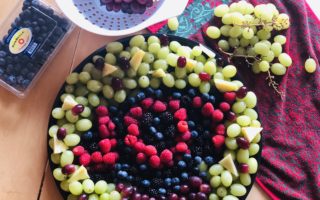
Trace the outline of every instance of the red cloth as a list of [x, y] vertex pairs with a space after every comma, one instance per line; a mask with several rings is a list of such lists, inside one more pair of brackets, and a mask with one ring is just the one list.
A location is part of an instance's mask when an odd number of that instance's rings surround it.
[[[282, 199], [299, 200], [320, 199], [320, 68], [319, 64], [320, 58], [320, 22], [308, 5], [304, 0], [251, 0], [252, 4], [265, 3], [274, 3], [280, 11], [289, 14], [291, 19], [291, 26], [289, 30], [283, 33], [287, 36], [287, 42], [284, 48], [286, 53], [290, 54], [293, 60], [293, 64], [288, 70], [285, 76], [276, 78], [280, 85], [280, 89], [286, 94], [283, 101], [275, 94], [272, 88], [268, 87], [265, 74], [254, 75], [246, 66], [237, 66], [240, 72], [246, 85], [258, 95], [258, 106], [260, 119], [264, 127], [263, 136], [263, 143], [262, 162], [259, 169], [257, 183], [262, 186], [272, 199]], [[304, 62], [309, 56], [315, 59], [317, 64], [317, 69], [315, 73], [311, 74], [306, 73], [304, 69]], [[200, 31], [196, 34], [189, 37], [203, 43], [204, 31]], [[208, 25], [204, 25], [203, 30]]]

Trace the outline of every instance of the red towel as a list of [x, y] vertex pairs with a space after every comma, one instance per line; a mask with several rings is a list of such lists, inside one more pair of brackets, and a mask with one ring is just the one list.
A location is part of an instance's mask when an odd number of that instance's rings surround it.
[[[262, 155], [262, 162], [259, 169], [257, 182], [269, 195], [273, 199], [307, 200], [312, 199], [320, 199], [320, 68], [319, 64], [320, 58], [320, 21], [312, 11], [305, 0], [250, 0], [255, 5], [261, 3], [274, 3], [280, 11], [289, 14], [292, 24], [289, 30], [283, 33], [287, 36], [287, 42], [284, 49], [293, 58], [293, 64], [288, 70], [286, 75], [277, 79], [280, 84], [280, 90], [285, 93], [285, 97], [282, 101], [267, 84], [265, 80], [266, 76], [265, 74], [254, 75], [246, 66], [237, 66], [244, 79], [245, 84], [257, 94], [259, 101], [258, 106], [260, 118], [264, 128], [263, 135], [264, 143]], [[304, 62], [309, 57], [315, 58], [317, 65], [317, 69], [315, 73], [311, 74], [306, 73], [304, 69]], [[190, 36], [190, 38], [203, 42], [204, 31], [206, 26], [205, 24], [201, 31], [194, 35]], [[217, 1], [218, 5], [222, 1]]]

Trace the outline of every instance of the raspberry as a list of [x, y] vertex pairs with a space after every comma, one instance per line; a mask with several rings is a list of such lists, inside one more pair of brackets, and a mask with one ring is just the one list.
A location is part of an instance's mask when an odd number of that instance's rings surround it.
[[99, 145], [100, 148], [103, 153], [107, 153], [110, 152], [111, 148], [111, 144], [109, 139], [104, 139], [100, 141], [98, 145]]
[[152, 98], [147, 98], [141, 101], [141, 105], [144, 109], [148, 109], [153, 105], [154, 101]]
[[96, 114], [101, 117], [102, 116], [107, 116], [109, 114], [108, 109], [106, 106], [101, 106], [103, 105], [99, 106], [96, 108]]
[[112, 152], [105, 154], [103, 157], [103, 162], [110, 165], [114, 165], [115, 164], [118, 157], [118, 154], [114, 152]]
[[112, 148], [116, 147], [117, 143], [117, 140], [115, 139], [110, 139], [111, 147]]
[[223, 112], [221, 110], [217, 109], [218, 110], [214, 110], [213, 114], [212, 112], [212, 117], [213, 121], [218, 122], [222, 121], [224, 116]]
[[79, 161], [80, 165], [87, 166], [89, 165], [91, 161], [91, 156], [87, 153], [82, 154], [79, 158]]
[[110, 117], [108, 116], [102, 116], [104, 117], [99, 117], [99, 124], [106, 124], [110, 121]]
[[200, 108], [202, 105], [202, 101], [201, 97], [197, 96], [193, 98], [192, 103], [192, 104], [194, 108]]
[[229, 102], [227, 103], [231, 104], [235, 101], [236, 97], [236, 93], [234, 92], [225, 92], [227, 93], [223, 93], [225, 94], [223, 95], [226, 102]]
[[191, 139], [191, 132], [187, 131], [188, 132], [184, 132], [181, 136], [182, 141], [187, 141]]
[[157, 153], [157, 149], [152, 145], [147, 145], [144, 150], [145, 154], [148, 156], [156, 155]]
[[221, 135], [216, 135], [212, 137], [212, 142], [215, 148], [219, 149], [220, 148], [224, 145], [225, 139], [225, 137]]
[[140, 118], [141, 117], [143, 113], [142, 112], [142, 108], [140, 107], [134, 107], [132, 108], [131, 108], [129, 112], [130, 112], [131, 116], [135, 117], [136, 118]]
[[183, 153], [187, 151], [188, 147], [186, 143], [184, 142], [180, 142], [176, 144], [176, 148], [177, 152]]
[[162, 163], [170, 163], [168, 162], [172, 161], [173, 157], [173, 155], [171, 151], [167, 149], [166, 149], [162, 151], [160, 155], [160, 159]]
[[175, 111], [179, 109], [180, 107], [180, 100], [173, 100], [169, 101], [169, 106], [171, 110]]
[[150, 166], [154, 168], [158, 168], [159, 167], [161, 162], [159, 156], [155, 155], [154, 155], [150, 157], [149, 162]]
[[138, 121], [135, 119], [129, 116], [125, 116], [124, 118], [124, 122], [126, 126], [129, 126], [131, 124], [138, 124]]
[[174, 113], [174, 118], [180, 121], [186, 120], [187, 118], [187, 112], [185, 108], [182, 108], [178, 110]]
[[164, 112], [167, 108], [166, 104], [165, 104], [162, 102], [158, 100], [153, 104], [153, 108], [154, 112], [159, 112], [157, 113], [161, 112]]
[[72, 151], [75, 156], [81, 156], [85, 151], [84, 147], [80, 146], [75, 146], [77, 147], [74, 147]]
[[215, 133], [218, 135], [224, 135], [225, 133], [225, 128], [224, 124], [220, 124], [218, 125], [217, 125], [215, 129]]
[[99, 134], [100, 138], [104, 139], [105, 138], [110, 137], [110, 132], [107, 128], [106, 125], [102, 124], [99, 126]]
[[125, 144], [129, 146], [133, 146], [137, 141], [137, 137], [132, 135], [127, 135], [124, 140]]
[[101, 163], [103, 160], [101, 152], [97, 151], [93, 153], [92, 152], [91, 159], [94, 163]]
[[145, 148], [145, 144], [141, 142], [139, 142], [139, 141], [135, 143], [134, 148], [137, 152], [143, 152]]
[[110, 120], [108, 124], [108, 128], [110, 131], [114, 131], [116, 127], [116, 125], [111, 121]]
[[214, 108], [212, 104], [213, 103], [206, 102], [208, 103], [205, 103], [201, 110], [202, 115], [206, 117], [207, 117], [213, 114], [214, 110]]
[[177, 125], [178, 131], [181, 133], [186, 133], [184, 132], [188, 131], [188, 123], [185, 121], [179, 121]]
[[136, 124], [132, 124], [128, 126], [127, 130], [130, 135], [138, 136], [140, 134], [138, 126]]
[[145, 154], [143, 153], [138, 153], [136, 157], [137, 164], [138, 162], [140, 164], [145, 162], [147, 158]]
[[230, 104], [226, 103], [228, 102], [223, 102], [221, 103], [220, 103], [219, 107], [221, 111], [226, 112], [230, 110]]

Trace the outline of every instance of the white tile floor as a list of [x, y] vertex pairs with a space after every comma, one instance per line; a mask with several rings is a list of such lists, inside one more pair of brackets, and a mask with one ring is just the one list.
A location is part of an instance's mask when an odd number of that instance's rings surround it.
[[307, 0], [307, 2], [308, 2], [310, 6], [318, 17], [320, 20], [320, 1], [318, 0]]

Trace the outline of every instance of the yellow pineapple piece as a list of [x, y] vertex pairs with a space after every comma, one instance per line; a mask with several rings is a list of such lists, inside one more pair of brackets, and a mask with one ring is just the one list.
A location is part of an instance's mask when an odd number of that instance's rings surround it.
[[219, 160], [219, 164], [220, 164], [230, 172], [236, 176], [238, 176], [238, 172], [233, 160], [231, 154], [229, 154], [225, 157], [220, 161]]
[[250, 142], [252, 142], [252, 141], [263, 129], [264, 128], [252, 127], [243, 127], [242, 130], [242, 132], [245, 138]]
[[67, 144], [66, 146], [65, 143], [62, 141], [60, 139], [59, 141], [55, 135], [53, 138], [53, 151], [56, 155], [57, 154], [61, 153], [67, 150], [68, 148]]
[[152, 76], [157, 78], [161, 78], [165, 77], [166, 74], [164, 70], [162, 69], [158, 69], [154, 71], [153, 70]]
[[65, 97], [62, 107], [63, 110], [69, 110], [71, 109], [78, 104], [70, 95], [69, 95]]
[[228, 92], [237, 91], [239, 88], [237, 84], [233, 82], [226, 81], [221, 79], [215, 79], [214, 82], [217, 89], [221, 92]]
[[105, 63], [102, 72], [103, 77], [106, 76], [107, 76], [118, 70], [118, 67], [107, 63]]
[[76, 181], [88, 179], [91, 177], [88, 174], [87, 170], [84, 166], [80, 166], [71, 176], [67, 181], [67, 182], [72, 183], [70, 182]]
[[143, 50], [139, 49], [133, 56], [130, 61], [130, 64], [134, 71], [137, 71], [140, 65], [145, 54], [145, 52]]

